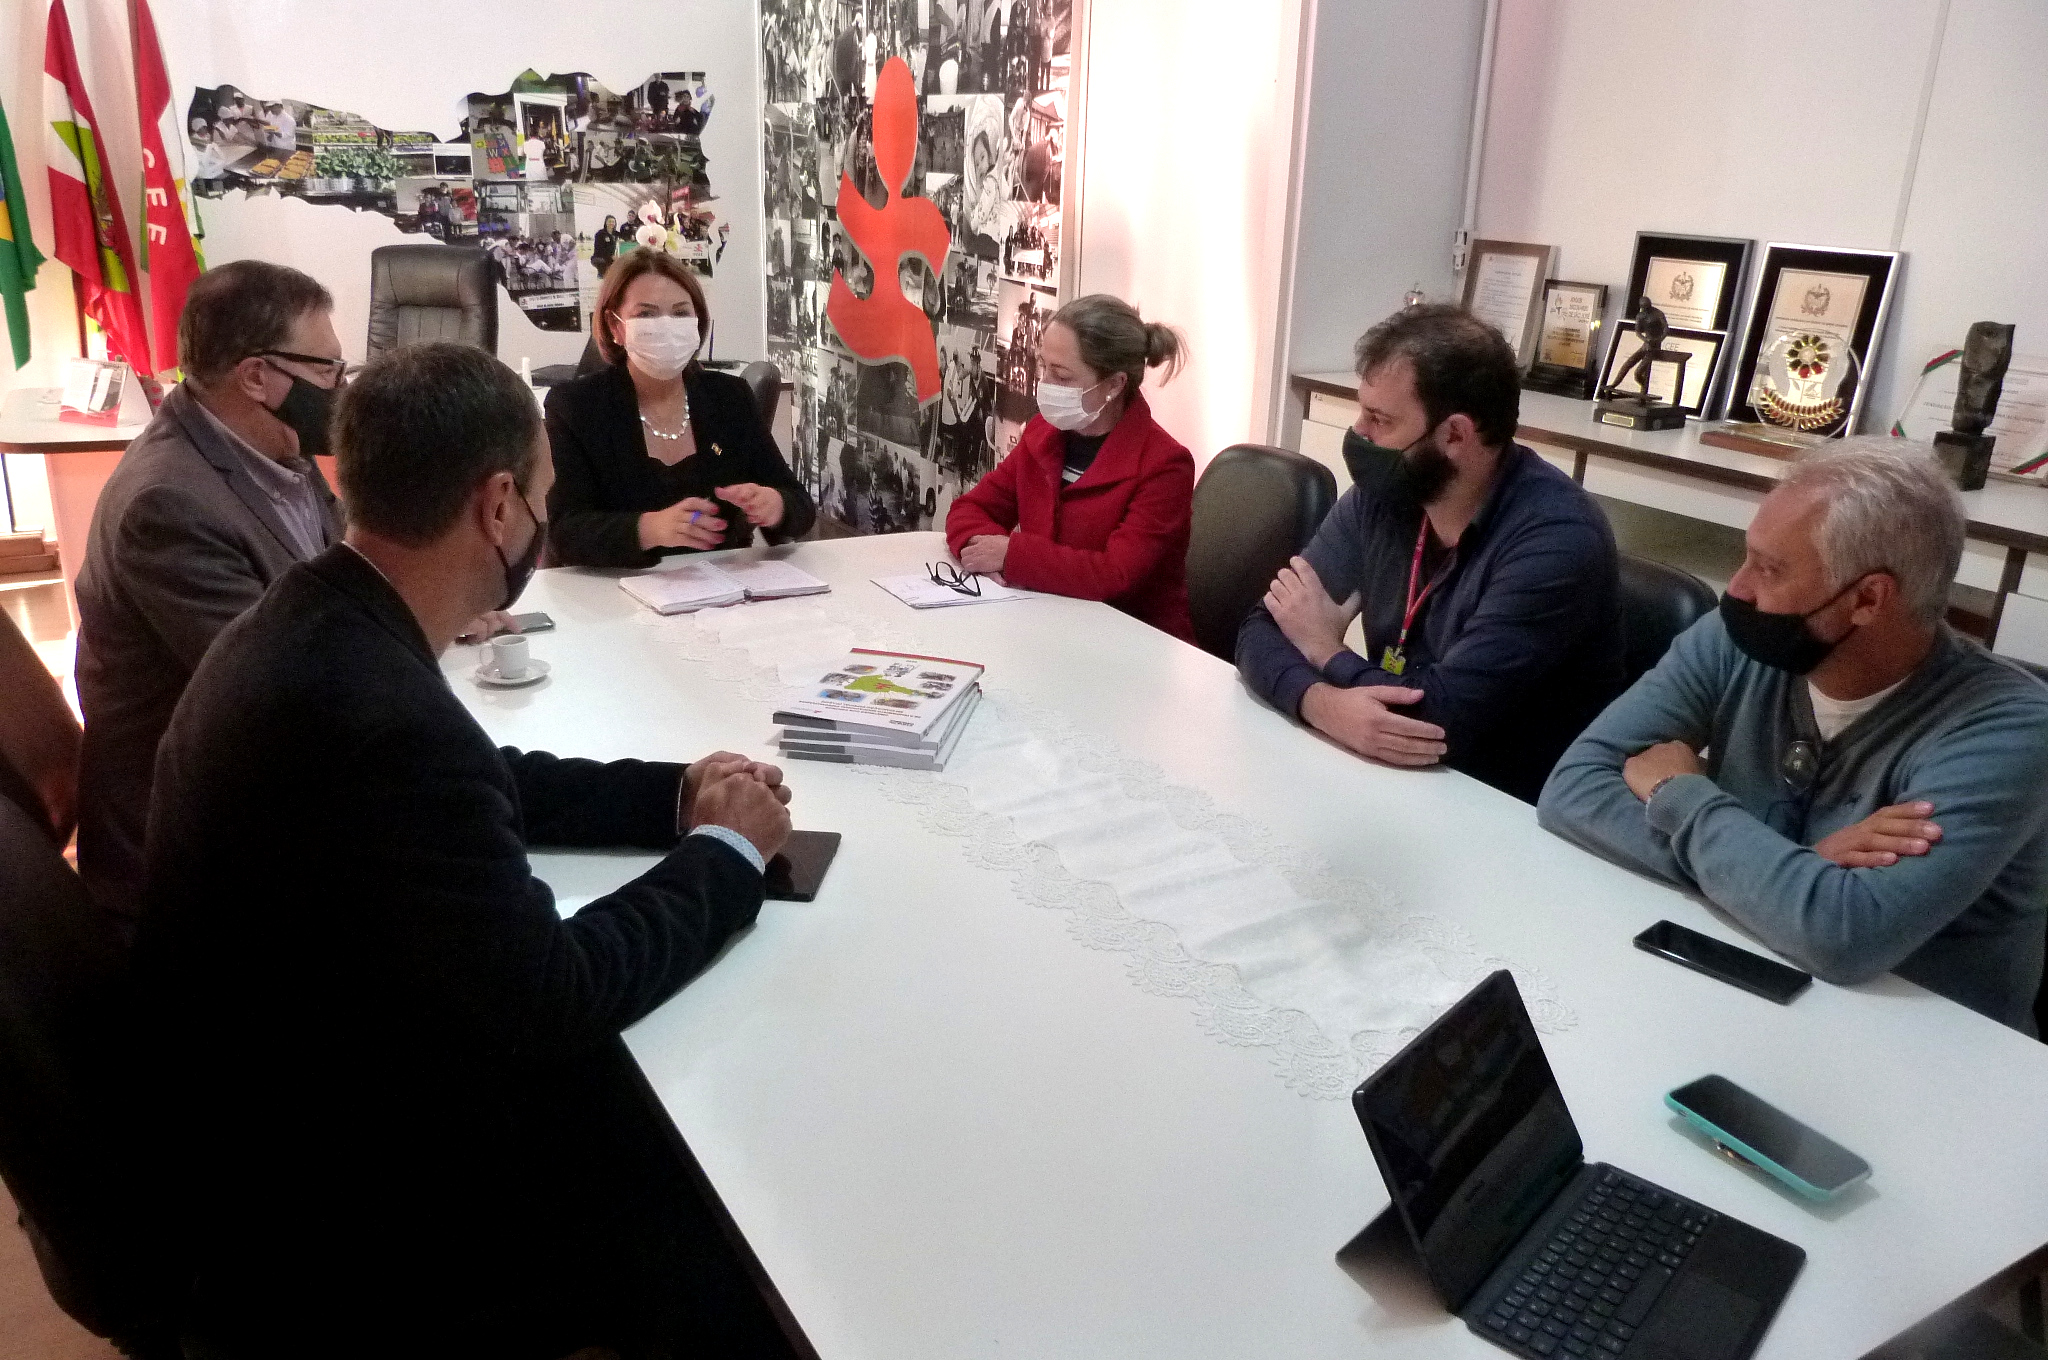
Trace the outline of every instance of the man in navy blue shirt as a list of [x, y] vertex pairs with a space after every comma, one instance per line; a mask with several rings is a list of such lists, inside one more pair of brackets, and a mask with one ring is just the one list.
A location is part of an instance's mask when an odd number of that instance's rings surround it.
[[[1370, 330], [1356, 345], [1360, 417], [1344, 448], [1354, 481], [1305, 552], [1282, 571], [1239, 631], [1237, 663], [1249, 686], [1269, 702], [1361, 755], [1403, 767], [1448, 764], [1532, 804], [1561, 752], [1623, 687], [1616, 547], [1603, 514], [1585, 491], [1526, 447], [1512, 442], [1520, 408], [1515, 355], [1497, 331], [1456, 306], [1407, 308]], [[1363, 613], [1364, 656], [1344, 646], [1344, 631]]]

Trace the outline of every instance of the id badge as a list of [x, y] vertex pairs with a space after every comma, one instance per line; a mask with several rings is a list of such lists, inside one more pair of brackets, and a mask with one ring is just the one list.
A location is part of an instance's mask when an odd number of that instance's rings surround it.
[[1400, 676], [1405, 672], [1405, 653], [1389, 644], [1384, 650], [1380, 668], [1389, 675]]

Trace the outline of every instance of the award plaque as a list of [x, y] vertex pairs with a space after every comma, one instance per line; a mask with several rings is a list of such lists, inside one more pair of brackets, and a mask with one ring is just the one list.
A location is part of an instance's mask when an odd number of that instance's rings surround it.
[[1552, 246], [1475, 239], [1470, 245], [1461, 301], [1464, 309], [1497, 329], [1515, 351], [1518, 370], [1526, 376], [1535, 362], [1538, 338], [1543, 318], [1544, 283], [1551, 273], [1557, 249]]
[[1835, 437], [1851, 432], [1868, 387], [1866, 383], [1902, 256], [1895, 252], [1834, 249], [1773, 242], [1767, 246], [1750, 305], [1750, 318], [1729, 406], [1731, 417], [1813, 437]]
[[1592, 397], [1598, 358], [1598, 338], [1604, 319], [1607, 285], [1551, 280], [1547, 283], [1534, 363], [1522, 384], [1525, 388], [1582, 399]]
[[1751, 240], [1641, 231], [1637, 234], [1628, 290], [1623, 302], [1624, 315], [1633, 315], [1646, 301], [1661, 310], [1676, 337], [1711, 334], [1716, 338], [1711, 359], [1702, 354], [1688, 368], [1703, 368], [1688, 385], [1697, 390], [1698, 402], [1681, 402], [1690, 415], [1708, 418], [1719, 416], [1724, 402], [1727, 374], [1736, 348], [1729, 342], [1741, 319], [1741, 297], [1753, 246]]
[[[1988, 476], [2040, 484], [2048, 477], [2048, 355], [2011, 354], [1993, 417], [1983, 432], [1997, 439], [1988, 464]], [[1911, 395], [1889, 431], [1895, 436], [1930, 441], [1953, 426], [1956, 403], [1963, 393], [1964, 346], [1942, 349], [1926, 362]]]

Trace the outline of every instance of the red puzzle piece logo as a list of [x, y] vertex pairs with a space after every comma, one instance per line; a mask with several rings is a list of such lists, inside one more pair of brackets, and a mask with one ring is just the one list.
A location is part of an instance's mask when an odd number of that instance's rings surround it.
[[902, 197], [914, 167], [918, 130], [918, 114], [913, 77], [905, 60], [893, 57], [879, 73], [872, 118], [874, 154], [887, 196], [882, 207], [873, 208], [843, 173], [836, 206], [843, 227], [874, 269], [874, 285], [867, 299], [857, 298], [841, 273], [835, 270], [826, 311], [844, 344], [858, 357], [873, 362], [900, 359], [910, 364], [920, 404], [936, 399], [941, 389], [935, 334], [930, 318], [903, 294], [898, 274], [904, 257], [921, 254], [935, 275], [942, 269], [952, 240], [940, 210], [928, 199]]

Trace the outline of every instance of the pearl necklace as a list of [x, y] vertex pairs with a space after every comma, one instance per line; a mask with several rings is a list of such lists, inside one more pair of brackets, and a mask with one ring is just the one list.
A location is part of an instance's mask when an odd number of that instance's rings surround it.
[[686, 406], [681, 428], [672, 433], [658, 429], [643, 413], [639, 418], [648, 433], [656, 438], [673, 442], [682, 440], [689, 432], [691, 427], [690, 415]]

